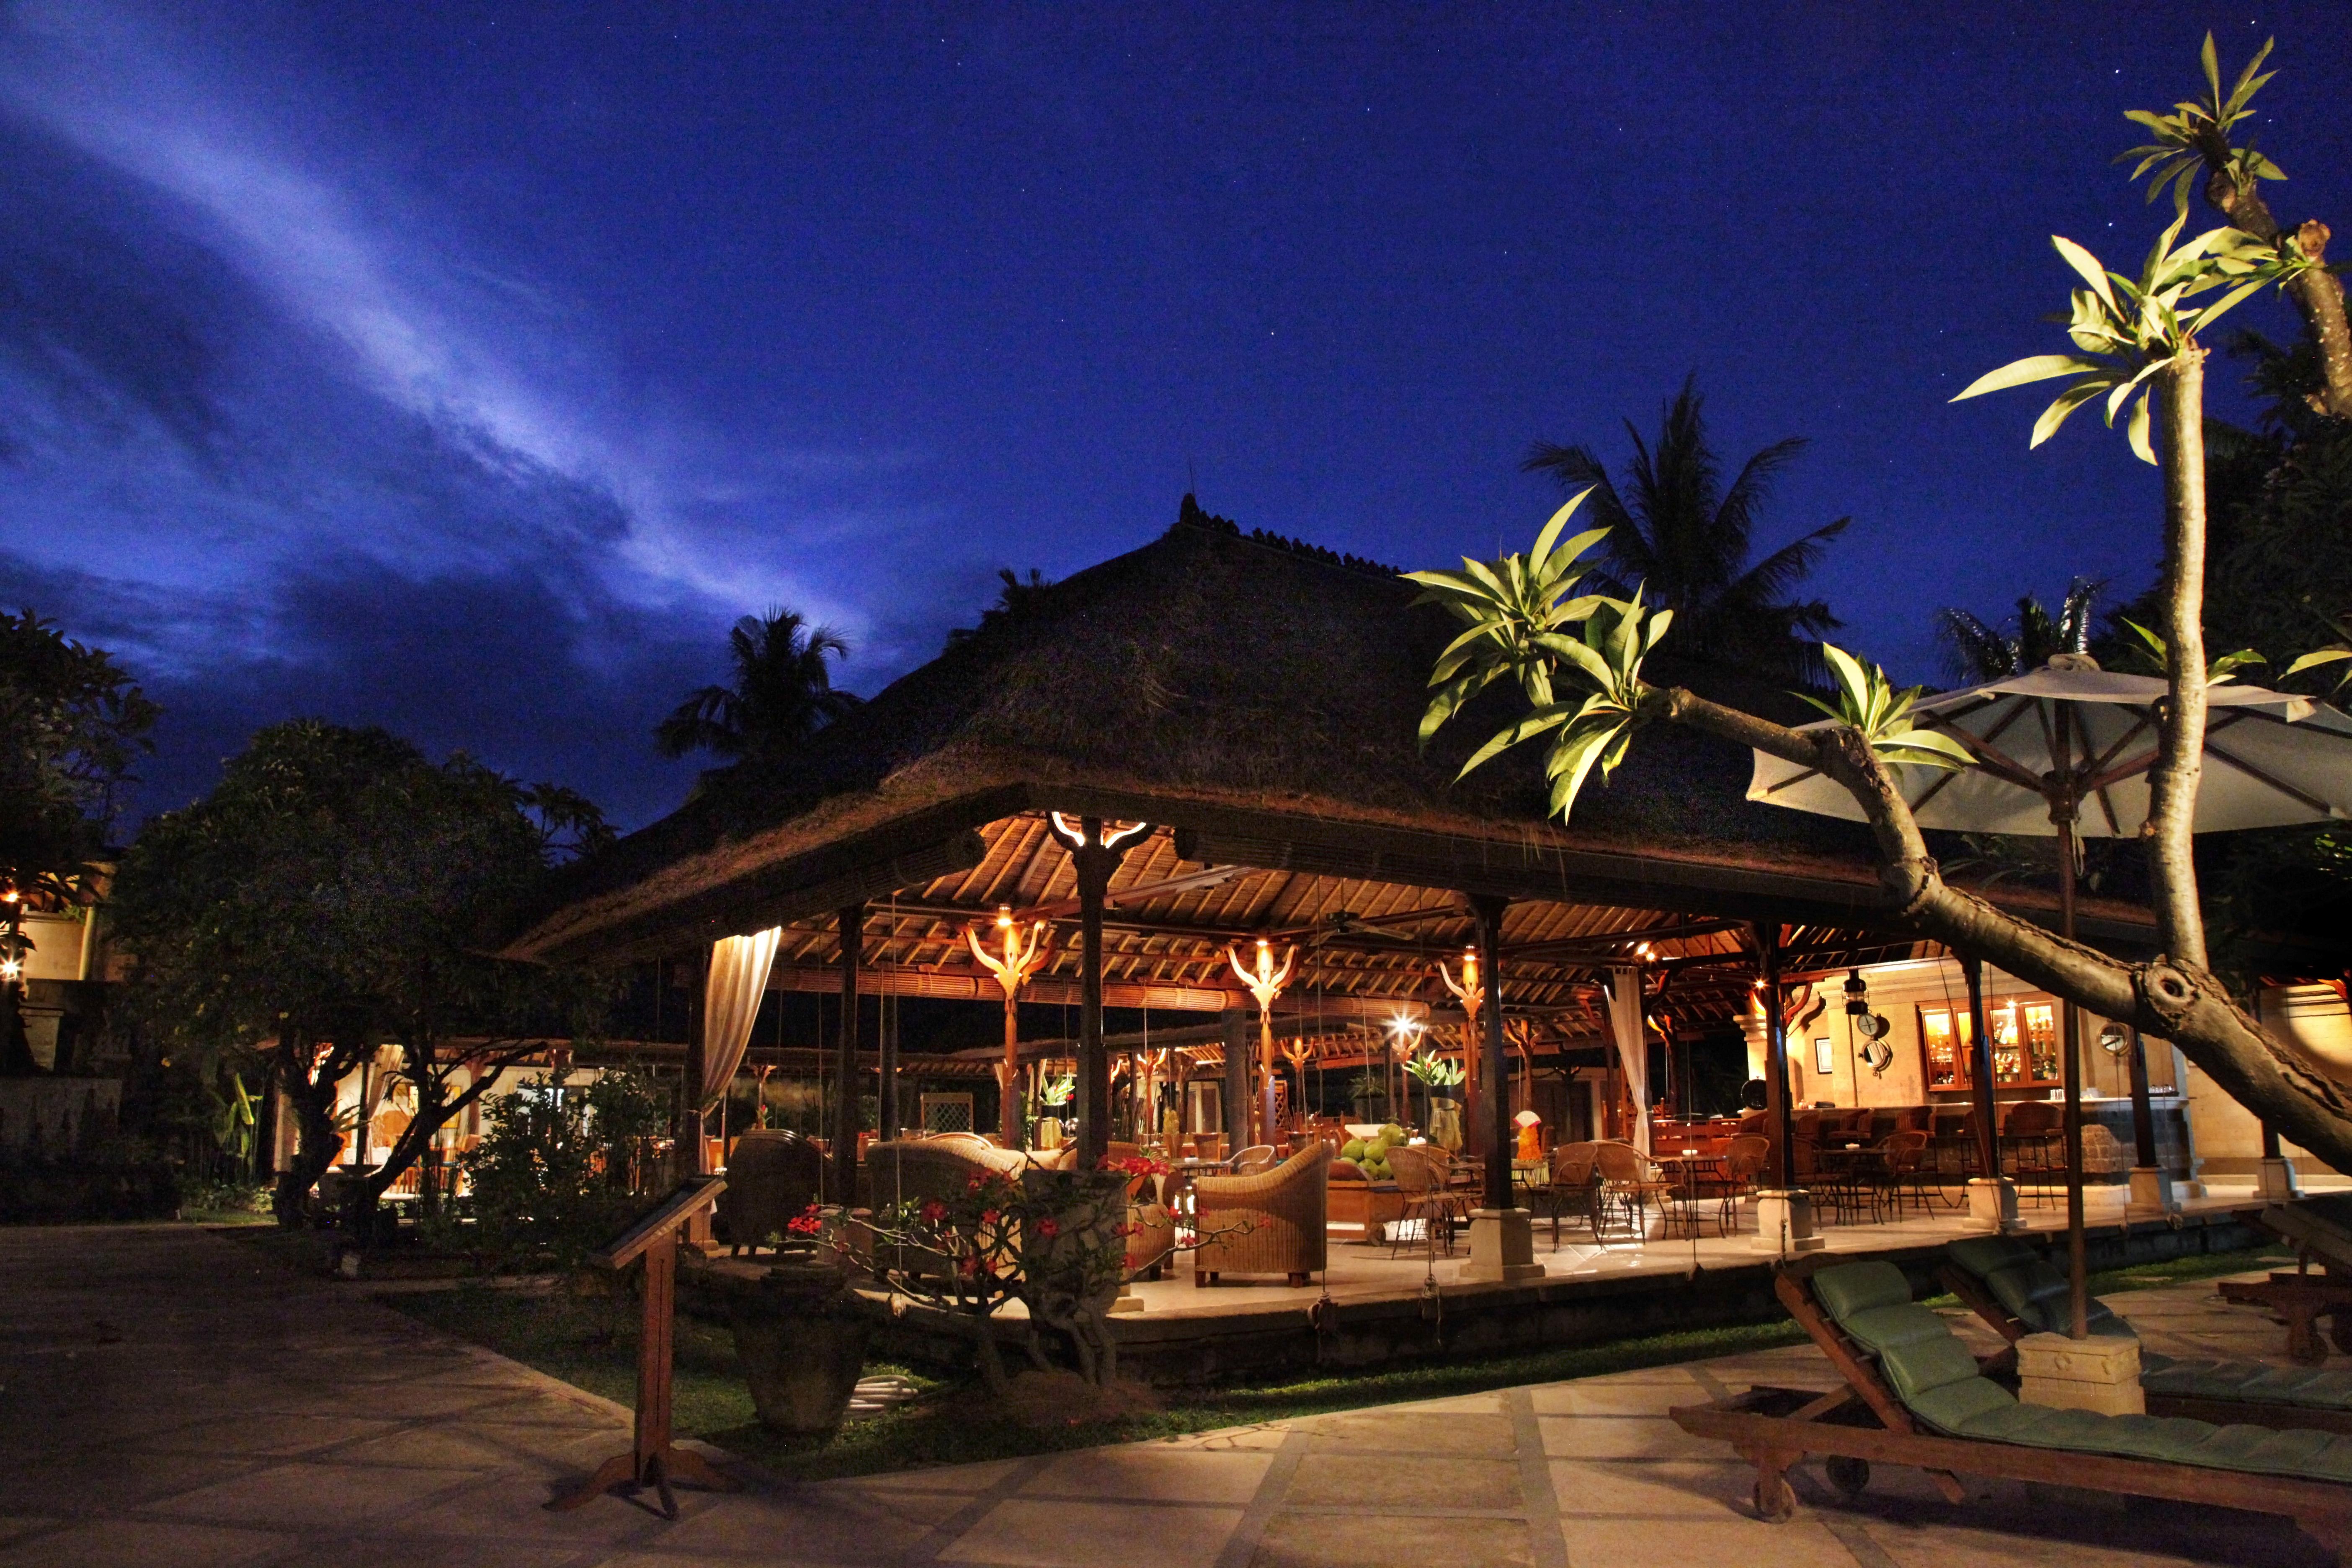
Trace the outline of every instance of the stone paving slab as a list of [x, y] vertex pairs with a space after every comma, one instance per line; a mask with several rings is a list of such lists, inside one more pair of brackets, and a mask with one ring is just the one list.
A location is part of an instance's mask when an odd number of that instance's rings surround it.
[[[1972, 1482], [1968, 1504], [1948, 1507], [1916, 1473], [1884, 1469], [1857, 1502], [1839, 1501], [1810, 1466], [1792, 1472], [1801, 1515], [1778, 1527], [1751, 1517], [1748, 1467], [1675, 1428], [1664, 1412], [1761, 1381], [1824, 1388], [1835, 1380], [1810, 1346], [1073, 1453], [808, 1485], [787, 1485], [746, 1468], [743, 1494], [681, 1493], [678, 1522], [617, 1499], [560, 1516], [541, 1506], [561, 1485], [627, 1442], [626, 1412], [483, 1351], [445, 1338], [340, 1287], [259, 1266], [236, 1244], [184, 1226], [0, 1232], [0, 1568], [652, 1568], [785, 1563], [865, 1568], [1354, 1568], [1422, 1562], [1462, 1568], [1722, 1568], [1748, 1561], [1796, 1568], [1942, 1568], [1948, 1564], [2231, 1564], [2315, 1568], [2325, 1557], [2284, 1521], [2049, 1489]], [[2224, 1305], [2208, 1282], [2138, 1292], [2118, 1300], [2155, 1349], [2276, 1360], [2284, 1336], [2259, 1310]]]

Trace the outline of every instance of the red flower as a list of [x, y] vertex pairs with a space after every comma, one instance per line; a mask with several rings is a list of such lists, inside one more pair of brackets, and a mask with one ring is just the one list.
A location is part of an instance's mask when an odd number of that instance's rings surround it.
[[937, 1224], [946, 1216], [948, 1211], [944, 1203], [937, 1199], [931, 1199], [924, 1203], [919, 1211], [921, 1218], [927, 1223]]
[[979, 1260], [976, 1257], [967, 1256], [960, 1260], [958, 1272], [966, 1277], [977, 1276], [979, 1270]]
[[1053, 1217], [1047, 1216], [1038, 1221], [1035, 1226], [1036, 1233], [1042, 1237], [1051, 1239], [1059, 1234], [1060, 1226]]
[[974, 1192], [982, 1190], [986, 1184], [986, 1175], [980, 1173], [974, 1173], [968, 1180], [968, 1190]]
[[981, 1212], [980, 1219], [983, 1224], [992, 1225], [997, 1224], [1000, 1218], [1001, 1211], [992, 1208]]

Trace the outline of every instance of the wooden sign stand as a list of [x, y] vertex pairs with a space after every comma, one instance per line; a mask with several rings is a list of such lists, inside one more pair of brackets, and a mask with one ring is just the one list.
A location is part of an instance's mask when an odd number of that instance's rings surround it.
[[651, 1213], [591, 1257], [591, 1261], [616, 1271], [642, 1256], [645, 1261], [642, 1328], [638, 1353], [638, 1383], [633, 1449], [606, 1460], [583, 1486], [547, 1503], [551, 1510], [573, 1510], [610, 1492], [629, 1493], [649, 1485], [656, 1490], [665, 1518], [677, 1519], [673, 1480], [717, 1490], [738, 1490], [740, 1486], [696, 1453], [672, 1446], [673, 1335], [677, 1254], [682, 1229], [697, 1216], [708, 1213], [725, 1184], [718, 1175], [690, 1177]]

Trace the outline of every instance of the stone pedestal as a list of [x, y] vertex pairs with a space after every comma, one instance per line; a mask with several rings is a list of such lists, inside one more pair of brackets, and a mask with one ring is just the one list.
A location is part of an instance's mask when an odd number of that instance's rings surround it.
[[1528, 1210], [1514, 1208], [1503, 1210], [1479, 1209], [1471, 1213], [1470, 1256], [1458, 1276], [1462, 1282], [1515, 1282], [1544, 1277], [1547, 1268], [1534, 1259], [1532, 1216]]
[[1969, 1179], [1965, 1184], [1970, 1221], [1993, 1233], [2006, 1235], [2021, 1233], [2025, 1227], [2020, 1216], [2017, 1190], [2014, 1183], [2007, 1178], [1980, 1178]]
[[2130, 1211], [2166, 1214], [2179, 1212], [2181, 1205], [2168, 1173], [2158, 1167], [2136, 1167], [2131, 1171], [2128, 1204]]
[[1784, 1250], [1792, 1254], [1822, 1249], [1826, 1240], [1815, 1233], [1810, 1194], [1802, 1189], [1776, 1190], [1769, 1189], [1759, 1192], [1757, 1202], [1758, 1229], [1756, 1250], [1778, 1255]]
[[1118, 1295], [1106, 1310], [1109, 1315], [1123, 1315], [1141, 1313], [1145, 1310], [1145, 1304], [1131, 1284], [1121, 1286]]
[[2257, 1196], [2274, 1202], [2291, 1202], [2302, 1196], [2297, 1174], [2291, 1161], [2284, 1158], [2265, 1158], [2262, 1163], [2257, 1184]]
[[2112, 1415], [2146, 1414], [2145, 1396], [2139, 1382], [2139, 1343], [2135, 1338], [2096, 1335], [2077, 1341], [2061, 1333], [2030, 1333], [2016, 1342], [2021, 1402], [2055, 1408], [2080, 1409]]

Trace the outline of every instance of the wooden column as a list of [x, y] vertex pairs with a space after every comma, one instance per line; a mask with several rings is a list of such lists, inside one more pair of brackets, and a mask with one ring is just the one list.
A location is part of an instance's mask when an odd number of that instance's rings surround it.
[[1482, 1124], [1473, 1134], [1474, 1147], [1486, 1160], [1484, 1207], [1497, 1212], [1512, 1208], [1511, 1158], [1514, 1144], [1503, 1020], [1503, 975], [1499, 963], [1501, 929], [1507, 900], [1494, 895], [1475, 895], [1470, 898], [1485, 990], [1482, 1048], [1476, 1068], [1483, 1078], [1486, 1116], [1475, 1119]]
[[1250, 1127], [1249, 1046], [1249, 1013], [1241, 1009], [1229, 1009], [1220, 1014], [1219, 1021], [1224, 1053], [1222, 1095], [1229, 1153], [1248, 1142]]
[[1049, 831], [1070, 853], [1077, 886], [1081, 937], [1080, 1018], [1076, 1100], [1080, 1123], [1076, 1162], [1079, 1169], [1097, 1169], [1107, 1154], [1110, 1124], [1109, 1079], [1102, 1027], [1103, 989], [1102, 961], [1103, 915], [1109, 879], [1123, 858], [1123, 845], [1144, 837], [1151, 831], [1149, 823], [1107, 831], [1102, 817], [1083, 816], [1074, 823], [1060, 812], [1048, 814]]
[[856, 1202], [856, 1142], [860, 1125], [856, 1051], [859, 980], [866, 906], [858, 902], [839, 910], [840, 1016], [835, 1054], [836, 1100], [832, 1132], [833, 1199], [846, 1208]]
[[1960, 960], [1969, 999], [1971, 1037], [1971, 1075], [1978, 1129], [1978, 1152], [1982, 1179], [2000, 1180], [2002, 1174], [1999, 1155], [1995, 1068], [1983, 998], [1981, 961], [1965, 956]]
[[880, 1079], [877, 1126], [877, 1137], [883, 1141], [897, 1139], [899, 1130], [898, 1038], [898, 998], [887, 995], [877, 998], [879, 1036], [878, 1061]]
[[[2087, 1272], [2083, 1158], [2082, 1072], [2079, 1012], [2073, 1003], [2060, 999], [2064, 1147], [2067, 1163], [2067, 1194], [2070, 1303], [2069, 1337], [2078, 1339], [2087, 1338]], [[2070, 939], [2074, 935], [2076, 857], [2072, 815], [2057, 824], [2060, 856], [2060, 910], [2062, 934]], [[2063, 743], [2061, 763], [2065, 764]]]
[[704, 1039], [710, 954], [709, 944], [703, 944], [683, 963], [687, 978], [687, 1039], [682, 1069], [683, 1089], [675, 1134], [677, 1153], [675, 1163], [678, 1178], [708, 1173], [703, 1106], [706, 1096], [706, 1044]]
[[[1076, 858], [1082, 949], [1077, 1103], [1081, 1121], [1077, 1163], [1081, 1169], [1096, 1169], [1107, 1153], [1110, 1115], [1108, 1062], [1103, 1038], [1102, 921], [1108, 880], [1118, 858], [1098, 849], [1080, 849]], [[1100, 840], [1100, 819], [1086, 818], [1088, 839]]]
[[1778, 921], [1759, 922], [1756, 929], [1766, 1030], [1768, 1111], [1774, 1129], [1773, 1185], [1782, 1191], [1795, 1187], [1793, 1148], [1793, 1114], [1790, 1098], [1785, 1016], [1782, 1003], [1780, 963], [1780, 929]]
[[2157, 1144], [2153, 1121], [2149, 1079], [2144, 1041], [2137, 1028], [2132, 1027], [2128, 1053], [2129, 1079], [2133, 1108], [2136, 1165], [2143, 1169], [2152, 1169], [2158, 1166]]

